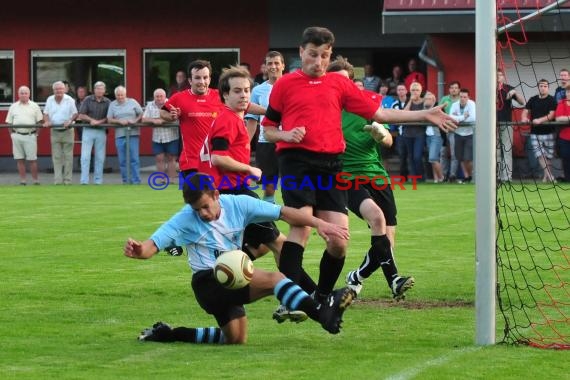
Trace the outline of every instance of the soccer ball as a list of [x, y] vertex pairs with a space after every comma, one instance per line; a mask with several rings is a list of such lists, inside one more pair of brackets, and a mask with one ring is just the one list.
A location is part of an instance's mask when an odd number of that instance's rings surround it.
[[214, 268], [214, 276], [219, 283], [226, 288], [231, 289], [239, 289], [248, 285], [252, 279], [253, 273], [253, 264], [249, 257], [242, 250], [233, 250], [225, 252], [219, 256], [216, 260]]

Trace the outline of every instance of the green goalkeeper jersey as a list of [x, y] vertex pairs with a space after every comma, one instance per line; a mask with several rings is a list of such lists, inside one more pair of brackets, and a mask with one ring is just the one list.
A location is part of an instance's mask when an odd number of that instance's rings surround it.
[[343, 163], [343, 171], [351, 174], [350, 179], [357, 175], [366, 176], [369, 178], [380, 176], [384, 178], [377, 178], [375, 182], [380, 186], [385, 183], [386, 179], [390, 184], [390, 179], [388, 173], [383, 165], [381, 155], [379, 151], [380, 147], [368, 132], [363, 129], [364, 125], [371, 124], [367, 120], [355, 114], [342, 110], [342, 125], [343, 133], [346, 143], [346, 150], [341, 156]]

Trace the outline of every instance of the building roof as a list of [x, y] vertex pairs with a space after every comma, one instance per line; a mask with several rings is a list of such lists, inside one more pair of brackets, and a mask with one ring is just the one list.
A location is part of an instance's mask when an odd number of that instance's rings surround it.
[[[445, 33], [475, 33], [475, 6], [476, 0], [385, 0], [383, 12], [383, 32], [387, 34], [400, 33], [424, 34]], [[544, 14], [540, 17], [542, 21], [536, 21], [528, 20], [525, 24], [525, 31], [570, 31], [570, 1], [560, 1], [562, 5], [556, 5], [552, 11]], [[556, 0], [497, 0], [497, 4], [506, 19], [513, 20], [536, 11], [541, 8], [558, 3]]]

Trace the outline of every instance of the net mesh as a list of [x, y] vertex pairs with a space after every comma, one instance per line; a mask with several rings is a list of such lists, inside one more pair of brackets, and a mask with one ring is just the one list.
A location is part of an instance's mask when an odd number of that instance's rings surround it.
[[[558, 133], [566, 125], [557, 125], [553, 137], [555, 148], [554, 157], [550, 160], [548, 150], [538, 146], [533, 147], [530, 135], [530, 126], [520, 123], [520, 110], [514, 110], [512, 122], [498, 119], [497, 132], [497, 199], [496, 210], [497, 224], [496, 247], [497, 271], [497, 291], [500, 311], [504, 322], [503, 343], [524, 344], [544, 348], [570, 349], [570, 206], [570, 185], [565, 181], [559, 148]], [[570, 66], [570, 47], [563, 36], [547, 31], [545, 25], [564, 24], [560, 5], [550, 11], [522, 21], [517, 26], [497, 35], [497, 53], [498, 67], [507, 75], [507, 81], [526, 101], [538, 93], [538, 81], [544, 78], [549, 82], [551, 95], [558, 84], [558, 72], [566, 65]], [[527, 2], [523, 0], [497, 3], [497, 28], [502, 27], [522, 18], [529, 13]], [[497, 93], [497, 113], [509, 106], [506, 99]], [[545, 4], [536, 0], [534, 10], [539, 11]], [[519, 2], [524, 2], [526, 9], [518, 6]]]

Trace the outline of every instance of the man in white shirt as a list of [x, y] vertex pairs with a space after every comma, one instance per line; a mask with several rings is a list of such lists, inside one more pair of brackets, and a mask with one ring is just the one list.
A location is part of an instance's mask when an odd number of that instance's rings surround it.
[[6, 123], [16, 126], [11, 129], [11, 134], [14, 159], [17, 161], [17, 164], [21, 185], [26, 185], [26, 165], [25, 161], [28, 161], [32, 177], [34, 184], [39, 185], [38, 169], [37, 164], [37, 129], [34, 127], [19, 127], [24, 125], [31, 126], [40, 122], [43, 118], [40, 107], [34, 102], [30, 100], [30, 89], [26, 86], [21, 86], [18, 90], [18, 94], [19, 100], [10, 106], [6, 119]]
[[44, 118], [43, 127], [51, 127], [51, 144], [52, 158], [54, 170], [54, 185], [69, 185], [72, 183], [73, 161], [74, 131], [72, 125], [78, 114], [74, 99], [65, 93], [65, 84], [61, 81], [55, 81], [52, 86], [54, 94], [48, 97], [44, 110]]
[[475, 123], [476, 117], [475, 102], [469, 99], [469, 90], [464, 88], [460, 90], [460, 96], [459, 101], [452, 104], [450, 111], [450, 116], [460, 123], [455, 132], [455, 155], [457, 159], [461, 164], [464, 176], [463, 184], [472, 182], [473, 166], [473, 126], [464, 126], [463, 123]]

